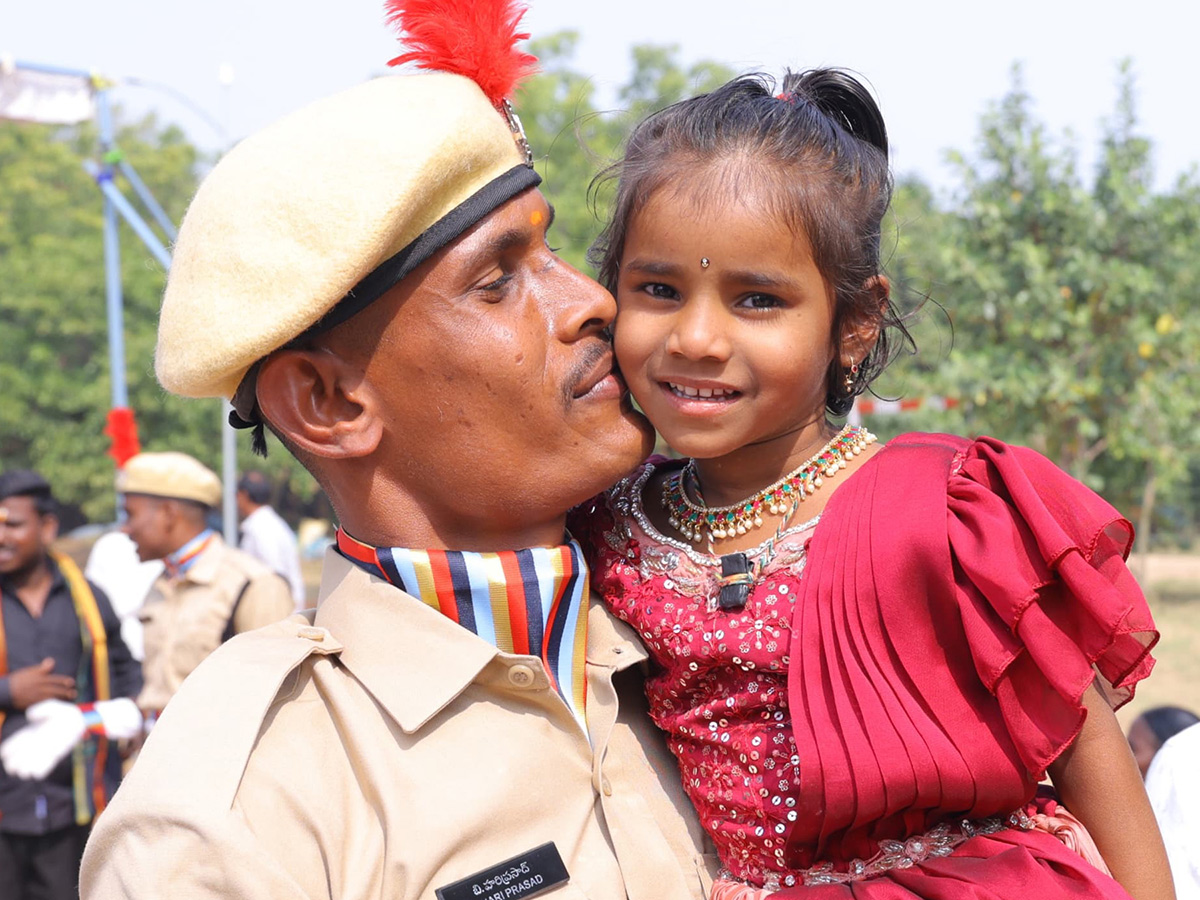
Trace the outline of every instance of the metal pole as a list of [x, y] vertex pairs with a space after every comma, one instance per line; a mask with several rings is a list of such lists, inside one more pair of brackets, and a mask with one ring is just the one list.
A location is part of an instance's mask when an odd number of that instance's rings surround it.
[[[229, 423], [229, 414], [233, 407], [227, 400], [221, 403], [223, 507], [223, 529], [226, 542], [232, 545], [237, 545], [239, 519], [236, 505], [237, 449], [236, 432]], [[230, 129], [231, 113], [231, 90], [234, 78], [234, 68], [228, 63], [220, 65], [218, 77], [224, 91], [223, 125], [225, 153], [233, 142]]]
[[173, 223], [131, 165], [123, 156], [117, 161], [117, 165], [149, 212], [163, 230], [169, 242], [174, 242], [177, 237], [177, 231]]
[[[106, 282], [106, 302], [111, 390], [111, 407], [116, 408], [129, 407], [125, 368], [122, 281], [120, 267], [120, 254], [117, 211], [109, 195], [104, 193], [104, 225], [103, 236]], [[96, 91], [97, 116], [100, 142], [105, 152], [112, 146], [114, 138], [111, 113], [106, 90], [102, 88]], [[121, 522], [123, 515], [123, 505], [120, 493], [115, 492], [116, 519]]]
[[164, 268], [170, 270], [170, 255], [151, 229], [113, 183], [113, 173], [111, 168], [98, 166], [93, 160], [84, 160], [83, 167], [94, 178], [106, 201], [127, 223]]
[[[128, 398], [125, 371], [122, 286], [117, 211], [109, 195], [104, 195], [104, 248], [106, 279], [106, 298], [111, 387], [111, 401], [113, 407], [128, 407]], [[105, 149], [111, 147], [113, 140], [112, 118], [106, 91], [102, 89], [96, 93], [100, 145]]]

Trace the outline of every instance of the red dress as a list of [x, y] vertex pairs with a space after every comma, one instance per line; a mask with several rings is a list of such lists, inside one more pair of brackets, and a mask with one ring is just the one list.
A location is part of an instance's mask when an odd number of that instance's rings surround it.
[[1117, 707], [1154, 665], [1148, 651], [1158, 637], [1142, 594], [1124, 564], [1133, 537], [1130, 525], [1103, 500], [1034, 452], [993, 441], [913, 434], [895, 439], [836, 488], [820, 519], [792, 529], [758, 577], [744, 610], [716, 610], [714, 561], [658, 533], [641, 512], [640, 491], [654, 463], [622, 482], [571, 524], [574, 532], [592, 550], [593, 580], [615, 613], [637, 629], [660, 668], [647, 683], [651, 712], [679, 760], [684, 785], [732, 878], [810, 899], [1128, 897], [1121, 887], [1045, 832], [1008, 827], [1008, 816], [1029, 803], [1046, 768], [1073, 740], [1086, 716], [1080, 699], [1094, 678]]

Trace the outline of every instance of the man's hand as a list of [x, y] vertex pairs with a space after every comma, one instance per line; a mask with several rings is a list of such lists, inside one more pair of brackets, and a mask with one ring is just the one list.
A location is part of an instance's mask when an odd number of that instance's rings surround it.
[[85, 716], [78, 706], [50, 698], [29, 708], [26, 714], [28, 723], [0, 744], [0, 761], [8, 775], [25, 780], [44, 780], [58, 763], [69, 754], [86, 732]]
[[14, 671], [8, 676], [13, 706], [19, 710], [23, 710], [34, 704], [48, 699], [73, 700], [76, 695], [75, 681], [71, 677], [53, 674], [54, 659], [45, 657], [37, 666], [31, 666]]
[[80, 706], [53, 699], [43, 701], [29, 708], [26, 714], [28, 723], [0, 744], [0, 762], [9, 775], [26, 780], [44, 780], [54, 768], [88, 733], [101, 734], [113, 740], [129, 739], [141, 733], [143, 723], [142, 715], [132, 700], [127, 697]]

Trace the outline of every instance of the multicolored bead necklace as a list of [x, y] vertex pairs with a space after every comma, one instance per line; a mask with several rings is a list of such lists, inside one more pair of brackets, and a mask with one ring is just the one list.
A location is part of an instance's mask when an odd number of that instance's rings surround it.
[[[737, 537], [763, 525], [763, 513], [790, 516], [795, 507], [822, 486], [825, 478], [831, 477], [846, 466], [847, 462], [876, 440], [875, 436], [861, 426], [847, 425], [824, 447], [799, 467], [773, 484], [741, 502], [721, 507], [706, 507], [701, 496], [694, 460], [690, 460], [679, 472], [669, 477], [664, 485], [662, 497], [669, 524], [690, 542], [706, 537], [709, 542]], [[695, 503], [687, 496], [688, 479], [699, 503]]]

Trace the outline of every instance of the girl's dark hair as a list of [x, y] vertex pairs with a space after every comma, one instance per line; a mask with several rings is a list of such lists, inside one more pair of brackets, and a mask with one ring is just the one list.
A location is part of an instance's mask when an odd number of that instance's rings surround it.
[[1177, 733], [1200, 722], [1200, 718], [1188, 710], [1178, 707], [1168, 706], [1154, 708], [1145, 712], [1140, 716], [1154, 735], [1160, 746]]
[[[589, 259], [598, 269], [600, 282], [615, 294], [628, 225], [659, 188], [673, 182], [700, 200], [717, 192], [738, 193], [745, 187], [768, 187], [760, 192], [795, 232], [806, 235], [819, 271], [835, 293], [834, 356], [827, 375], [826, 406], [835, 417], [847, 414], [856, 395], [865, 391], [901, 348], [915, 346], [893, 302], [867, 286], [880, 273], [881, 224], [892, 193], [886, 128], [877, 104], [859, 80], [839, 69], [817, 69], [798, 73], [787, 72], [777, 94], [768, 75], [754, 74], [737, 77], [711, 93], [674, 103], [639, 124], [628, 139], [624, 159], [600, 174], [592, 187], [614, 180], [618, 182], [611, 218], [589, 252]], [[859, 364], [849, 389], [840, 360], [842, 325], [855, 317], [879, 322], [877, 343]], [[712, 178], [695, 178], [704, 169]]]

